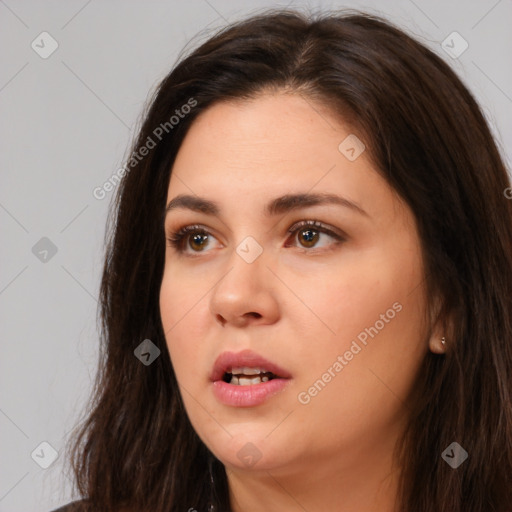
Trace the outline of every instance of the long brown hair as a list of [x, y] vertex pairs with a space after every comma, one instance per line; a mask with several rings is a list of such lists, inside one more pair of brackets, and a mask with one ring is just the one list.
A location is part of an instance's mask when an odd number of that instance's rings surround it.
[[[272, 11], [226, 27], [179, 62], [160, 85], [149, 106], [112, 207], [100, 297], [102, 350], [93, 401], [73, 445], [72, 460], [78, 491], [87, 498], [91, 510], [171, 511], [206, 510], [210, 501], [221, 512], [231, 511], [225, 469], [198, 437], [186, 415], [168, 353], [160, 317], [159, 294], [164, 265], [165, 240], [163, 226], [165, 204], [172, 165], [187, 130], [199, 114], [217, 101], [251, 98], [265, 90], [288, 89], [327, 106], [360, 133], [373, 164], [415, 214], [424, 254], [427, 289], [440, 317], [450, 327], [446, 355], [427, 354], [417, 378], [414, 395], [408, 403], [411, 421], [396, 451], [402, 469], [397, 508], [400, 512], [504, 512], [512, 503], [512, 201], [503, 193], [510, 185], [506, 169], [481, 109], [451, 68], [439, 56], [382, 18], [356, 11], [308, 17], [294, 11]], [[134, 349], [147, 338], [161, 350], [161, 356], [147, 367], [134, 356]], [[468, 453], [467, 461], [453, 469], [440, 455], [455, 441]]]

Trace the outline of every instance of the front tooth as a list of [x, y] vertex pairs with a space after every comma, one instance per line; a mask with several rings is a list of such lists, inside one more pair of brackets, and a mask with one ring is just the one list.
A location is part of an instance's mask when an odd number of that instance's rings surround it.
[[261, 378], [259, 377], [250, 378], [244, 377], [240, 377], [238, 380], [238, 384], [242, 386], [244, 386], [258, 384], [261, 382]]
[[256, 375], [257, 375], [261, 373], [265, 373], [262, 369], [258, 368], [240, 367], [233, 367], [230, 372], [232, 374]]
[[258, 368], [251, 368], [245, 367], [241, 369], [241, 373], [245, 375], [257, 375], [263, 372]]
[[230, 382], [230, 384], [238, 385], [239, 383], [239, 378], [234, 375], [233, 374]]

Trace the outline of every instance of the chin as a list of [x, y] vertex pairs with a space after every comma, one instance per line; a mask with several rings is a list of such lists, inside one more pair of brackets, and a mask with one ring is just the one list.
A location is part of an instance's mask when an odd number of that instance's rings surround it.
[[275, 469], [289, 462], [290, 455], [289, 451], [285, 451], [288, 456], [284, 457], [282, 445], [276, 446], [277, 439], [270, 439], [268, 436], [268, 429], [254, 430], [250, 433], [234, 433], [230, 430], [234, 434], [229, 440], [223, 439], [223, 442], [209, 443], [207, 445], [214, 455], [229, 469], [255, 471]]

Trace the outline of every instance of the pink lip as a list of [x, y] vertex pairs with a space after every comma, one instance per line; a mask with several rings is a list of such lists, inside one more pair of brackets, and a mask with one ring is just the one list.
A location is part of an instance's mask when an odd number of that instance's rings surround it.
[[[215, 362], [210, 378], [213, 384], [213, 393], [219, 401], [227, 405], [239, 407], [250, 407], [262, 404], [269, 398], [285, 388], [288, 384], [291, 377], [290, 373], [248, 349], [238, 353], [229, 352], [225, 352], [219, 356]], [[225, 373], [236, 367], [258, 367], [275, 374], [277, 378], [258, 384], [247, 386], [232, 385], [223, 381], [222, 379]]]
[[263, 403], [269, 398], [282, 390], [290, 382], [288, 379], [276, 378], [263, 383], [246, 386], [232, 385], [221, 380], [213, 382], [213, 393], [219, 401], [227, 405], [238, 407], [251, 407], [259, 405]]

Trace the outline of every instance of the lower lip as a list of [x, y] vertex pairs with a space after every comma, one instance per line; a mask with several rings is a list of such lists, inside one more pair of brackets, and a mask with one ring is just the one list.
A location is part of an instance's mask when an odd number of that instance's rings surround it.
[[259, 405], [265, 402], [272, 396], [283, 390], [289, 382], [289, 379], [276, 378], [271, 380], [257, 384], [244, 386], [238, 385], [232, 385], [221, 380], [213, 382], [213, 393], [219, 401], [226, 405], [238, 407], [251, 407]]

